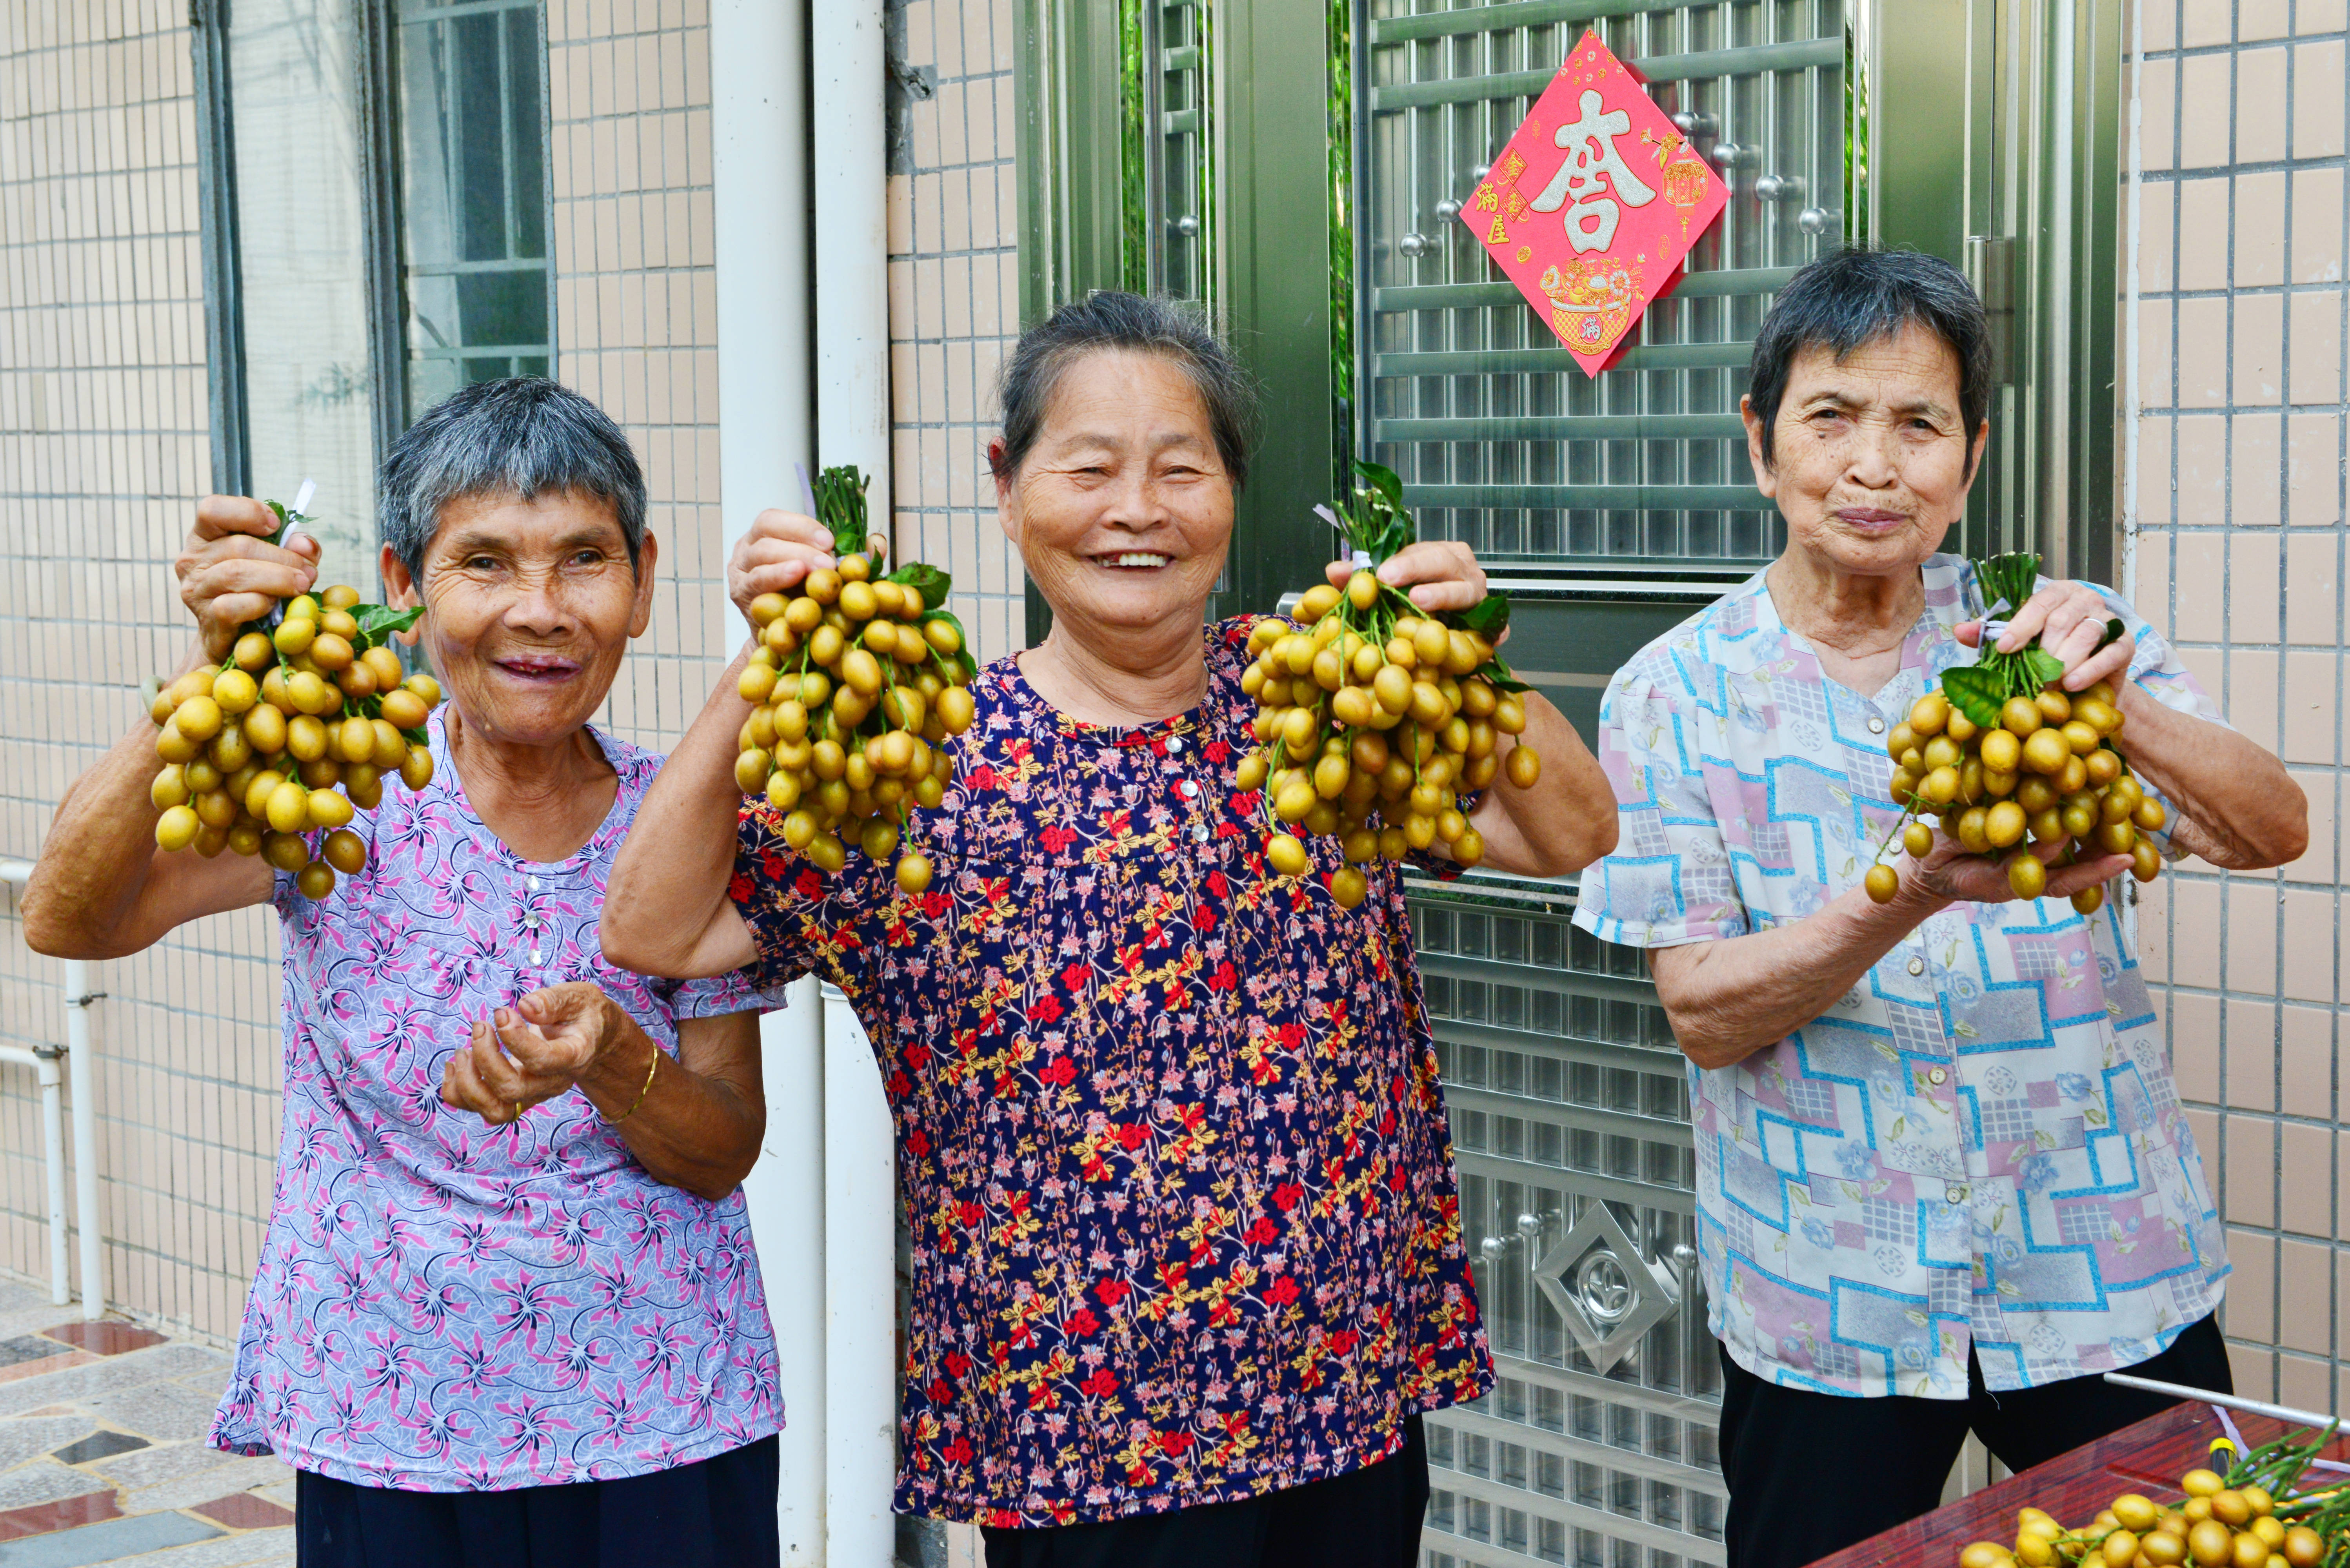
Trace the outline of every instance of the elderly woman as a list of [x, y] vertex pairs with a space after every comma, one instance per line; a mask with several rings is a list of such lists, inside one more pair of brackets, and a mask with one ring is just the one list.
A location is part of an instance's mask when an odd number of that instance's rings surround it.
[[[382, 573], [394, 603], [426, 608], [419, 630], [450, 699], [431, 722], [432, 781], [356, 816], [369, 864], [317, 903], [262, 861], [155, 849], [154, 730], [142, 717], [63, 801], [24, 903], [28, 941], [45, 952], [97, 959], [133, 953], [203, 915], [268, 903], [283, 922], [286, 1107], [274, 1206], [213, 1444], [234, 1452], [274, 1452], [297, 1469], [298, 1559], [305, 1568], [546, 1563], [716, 1568], [776, 1563], [776, 1355], [739, 1183], [756, 1158], [764, 1120], [755, 1013], [768, 1003], [740, 977], [651, 981], [605, 962], [595, 932], [608, 868], [660, 763], [589, 724], [653, 606], [656, 556], [639, 468], [620, 431], [587, 400], [540, 379], [472, 385], [427, 414], [392, 449], [381, 475]], [[315, 545], [270, 545], [276, 518], [255, 501], [204, 500], [176, 571], [199, 631], [182, 669], [218, 662], [242, 624], [313, 585]]]
[[[872, 1038], [892, 1106], [915, 1270], [903, 1394], [898, 1507], [983, 1524], [990, 1565], [1412, 1564], [1428, 1484], [1417, 1416], [1483, 1391], [1491, 1365], [1462, 1247], [1449, 1137], [1399, 877], [1386, 869], [1351, 911], [1331, 893], [1332, 853], [1295, 877], [1267, 867], [1263, 800], [1233, 782], [1253, 705], [1241, 690], [1249, 620], [1203, 627], [1245, 471], [1245, 384], [1222, 346], [1175, 305], [1105, 293], [1063, 308], [1023, 338], [1003, 375], [1002, 438], [990, 448], [1002, 523], [1055, 615], [1049, 639], [981, 671], [950, 794], [908, 830], [938, 869], [929, 892], [910, 896], [863, 857], [830, 877], [786, 847], [775, 811], [744, 805], [732, 767], [746, 706], [730, 671], [665, 771], [619, 865], [602, 933], [608, 957], [647, 972], [690, 976], [748, 966], [766, 983], [816, 971], [845, 990]], [[1490, 793], [1472, 814], [1495, 865], [1537, 876], [1573, 870], [1608, 846], [1614, 815], [1596, 763], [1557, 711], [1532, 701], [1526, 736], [1549, 760], [1536, 788]], [[827, 535], [810, 519], [767, 513], [737, 553], [729, 578], [738, 606], [827, 564]], [[1425, 542], [1388, 561], [1382, 574], [1431, 612], [1467, 607], [1485, 588], [1466, 547]]]
[[[2229, 1362], [2213, 1318], [2227, 1268], [2214, 1210], [2137, 961], [2111, 911], [2085, 918], [2064, 901], [2129, 867], [2128, 856], [2049, 868], [2043, 898], [2019, 901], [2000, 865], [1940, 837], [1880, 906], [1861, 883], [1895, 815], [1885, 737], [1947, 668], [1970, 661], [1987, 607], [1969, 563], [1938, 550], [1962, 509], [1988, 434], [1989, 356], [1984, 311], [1960, 273], [1935, 257], [1861, 251], [1822, 257], [1787, 285], [1757, 336], [1743, 413], [1757, 484], [1787, 521], [1788, 545], [1773, 564], [1641, 652], [1613, 680], [1604, 701], [1602, 758], [1621, 804], [1623, 850], [1585, 877], [1577, 922], [1607, 940], [1648, 948], [1657, 989], [1691, 1069], [1700, 1250], [1725, 1379], [1720, 1451], [1730, 1490], [1729, 1561], [1738, 1567], [1806, 1563], [1933, 1507], [1969, 1428], [2017, 1470], [2152, 1413], [2162, 1401], [2101, 1382], [2107, 1368], [2225, 1390]], [[2241, 870], [2293, 860], [2306, 843], [2304, 797], [2275, 757], [2230, 730], [2168, 645], [2107, 588], [2045, 579], [1997, 638], [2011, 651], [2037, 634], [2073, 693], [2110, 680], [2126, 726], [2113, 738], [2145, 787], [2168, 802], [2170, 850]], [[2128, 629], [2099, 646], [2112, 616]]]

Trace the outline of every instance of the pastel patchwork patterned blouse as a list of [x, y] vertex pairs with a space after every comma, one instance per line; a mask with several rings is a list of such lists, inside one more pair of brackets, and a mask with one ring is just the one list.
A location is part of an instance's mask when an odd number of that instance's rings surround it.
[[[1712, 1329], [1741, 1366], [1778, 1384], [1840, 1394], [1965, 1397], [1970, 1347], [1995, 1392], [2125, 1367], [2152, 1356], [2219, 1304], [2228, 1265], [2202, 1165], [2178, 1102], [2160, 1030], [2133, 954], [2118, 941], [2113, 903], [2085, 919], [2061, 899], [1955, 906], [1929, 919], [1827, 1012], [1784, 1041], [1726, 1070], [1691, 1070], [1700, 1251]], [[1859, 882], [1895, 814], [1883, 737], [1947, 667], [1974, 659], [1950, 628], [1983, 612], [1970, 565], [1939, 555], [1923, 566], [1926, 610], [1904, 644], [1901, 671], [1869, 700], [1825, 677], [1808, 644], [1778, 620], [1762, 573], [1645, 649], [1613, 680], [1603, 702], [1601, 758], [1621, 802], [1619, 849], [1585, 874], [1577, 922], [1605, 939], [1650, 949], [1739, 936], [1799, 919]], [[2165, 641], [2108, 591], [2138, 641], [2129, 677], [2165, 705], [2210, 720], [2220, 715]]]
[[485, 828], [465, 800], [437, 713], [430, 725], [436, 778], [416, 794], [396, 786], [352, 825], [369, 846], [369, 866], [314, 904], [280, 875], [274, 901], [284, 924], [285, 1108], [273, 1207], [213, 1444], [369, 1487], [445, 1492], [618, 1479], [701, 1460], [778, 1431], [783, 1420], [775, 1348], [742, 1193], [713, 1203], [654, 1180], [577, 1090], [531, 1109], [513, 1128], [495, 1128], [440, 1101], [442, 1068], [478, 1019], [539, 986], [580, 979], [599, 984], [671, 1056], [682, 1020], [774, 1006], [739, 975], [686, 982], [648, 980], [603, 962], [597, 927], [610, 867], [660, 760], [591, 730], [619, 778], [615, 805], [588, 845], [562, 863], [524, 862]]
[[899, 1510], [1008, 1526], [1100, 1520], [1253, 1496], [1367, 1466], [1399, 1447], [1406, 1416], [1481, 1395], [1492, 1372], [1461, 1233], [1449, 1134], [1399, 878], [1383, 870], [1357, 910], [1341, 910], [1326, 884], [1337, 858], [1319, 848], [1315, 876], [1271, 880], [1262, 865], [1261, 800], [1231, 782], [1253, 705], [1240, 690], [1248, 620], [1209, 631], [1210, 692], [1198, 710], [1148, 728], [1087, 727], [1056, 713], [1006, 658], [983, 670], [948, 799], [908, 829], [936, 868], [929, 890], [910, 898], [861, 855], [830, 878], [791, 852], [764, 800], [743, 814], [734, 897], [755, 935], [765, 985], [814, 971], [844, 990], [872, 1039], [896, 1127], [899, 1182], [913, 1239], [913, 1288], [900, 1418]]

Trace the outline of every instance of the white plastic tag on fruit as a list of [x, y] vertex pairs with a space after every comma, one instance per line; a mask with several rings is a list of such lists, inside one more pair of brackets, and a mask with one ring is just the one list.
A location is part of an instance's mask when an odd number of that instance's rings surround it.
[[317, 487], [315, 479], [306, 478], [298, 488], [294, 501], [288, 511], [289, 520], [278, 541], [279, 547], [290, 549], [292, 544], [303, 532], [298, 523], [290, 519], [307, 514], [307, 509], [315, 494]]
[[1981, 625], [1979, 647], [1990, 649], [2006, 631], [2009, 623], [1998, 620], [1985, 619]]
[[1370, 570], [1373, 566], [1372, 558], [1367, 551], [1356, 550], [1352, 556], [1351, 566], [1354, 570]]

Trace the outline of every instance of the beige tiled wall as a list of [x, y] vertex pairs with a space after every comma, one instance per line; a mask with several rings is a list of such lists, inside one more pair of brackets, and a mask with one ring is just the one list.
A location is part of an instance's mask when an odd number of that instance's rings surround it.
[[[0, 1], [0, 855], [31, 857], [65, 786], [140, 710], [139, 680], [180, 658], [187, 632], [167, 566], [210, 479], [189, 31], [180, 0]], [[717, 428], [706, 19], [702, 0], [554, 0], [547, 12], [559, 376], [602, 403], [627, 429], [647, 470], [664, 584], [651, 627], [625, 667], [607, 712], [614, 729], [639, 743], [663, 750], [681, 733], [729, 652], [716, 494]], [[265, 910], [201, 921], [135, 959], [90, 966], [91, 984], [109, 994], [90, 1013], [100, 1062], [100, 1159], [109, 1297], [115, 1304], [215, 1338], [234, 1335], [269, 1201], [279, 1106], [277, 932]], [[45, 1278], [48, 1264], [38, 1102], [30, 1071], [0, 1066], [0, 1270]], [[24, 948], [11, 895], [0, 896], [0, 1039], [19, 1044], [62, 1037], [57, 966]]]
[[934, 95], [910, 103], [910, 170], [890, 178], [889, 237], [895, 441], [893, 548], [902, 559], [928, 559], [953, 575], [955, 605], [983, 659], [1012, 651], [1024, 644], [1023, 570], [997, 524], [984, 450], [994, 431], [993, 378], [1019, 329], [1011, 0], [912, 0], [903, 7], [905, 67], [935, 73]]
[[[67, 784], [142, 710], [139, 681], [177, 662], [189, 638], [168, 565], [210, 480], [192, 94], [186, 5], [179, 0], [65, 5], [8, 0], [0, 5], [0, 855], [30, 857]], [[89, 966], [89, 984], [108, 994], [89, 1013], [101, 1069], [98, 1106], [107, 1289], [116, 1302], [215, 1336], [233, 1334], [269, 1199], [278, 1100], [276, 933], [258, 911], [200, 922], [135, 959]], [[0, 1267], [45, 1278], [48, 1268], [40, 1129], [31, 1072], [0, 1066]], [[57, 966], [25, 949], [11, 893], [0, 898], [0, 1036], [20, 1044], [63, 1038]]]
[[2140, 908], [2144, 949], [2194, 1127], [2218, 1188], [2234, 1266], [2224, 1318], [2241, 1388], [2318, 1410], [2340, 1409], [2350, 1345], [2337, 1324], [2350, 1289], [2350, 1140], [2340, 1132], [2341, 857], [2344, 578], [2345, 6], [2340, 0], [2146, 0], [2141, 234], [2138, 607], [2171, 635], [2236, 725], [2282, 753], [2311, 798], [2313, 833], [2306, 855], [2280, 872], [2228, 875], [2195, 862], [2153, 887]]
[[645, 469], [650, 498], [649, 525], [660, 540], [660, 592], [650, 627], [623, 667], [608, 707], [610, 723], [628, 740], [664, 752], [681, 735], [740, 637], [725, 602], [718, 483], [717, 348], [711, 169], [709, 43], [706, 0], [553, 0], [548, 8], [550, 144], [558, 378], [595, 400], [624, 427]]

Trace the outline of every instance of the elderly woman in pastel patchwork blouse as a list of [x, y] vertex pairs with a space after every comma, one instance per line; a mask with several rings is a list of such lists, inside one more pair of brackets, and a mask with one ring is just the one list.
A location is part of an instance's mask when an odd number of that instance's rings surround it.
[[[588, 723], [651, 613], [657, 557], [639, 470], [620, 431], [586, 399], [541, 379], [476, 383], [429, 412], [394, 445], [381, 474], [382, 573], [393, 602], [426, 608], [418, 630], [450, 697], [430, 724], [435, 774], [421, 792], [394, 789], [354, 819], [369, 863], [316, 903], [261, 860], [156, 850], [152, 728], [141, 716], [61, 804], [23, 906], [29, 942], [45, 952], [126, 956], [211, 913], [269, 904], [283, 924], [286, 1101], [276, 1195], [214, 1445], [241, 1453], [274, 1452], [297, 1469], [298, 1561], [307, 1568], [563, 1562], [614, 1568], [733, 1568], [777, 1562], [777, 1355], [740, 1189], [764, 1130], [756, 1016], [769, 1002], [740, 976], [652, 981], [606, 963], [595, 935], [609, 867], [660, 763]], [[256, 501], [213, 496], [201, 504], [177, 572], [199, 632], [182, 669], [219, 660], [241, 624], [314, 584], [316, 544], [269, 545], [276, 519]]]
[[[665, 772], [618, 867], [602, 935], [616, 961], [660, 974], [821, 972], [845, 989], [872, 1038], [894, 1115], [914, 1274], [900, 1419], [899, 1509], [983, 1523], [991, 1567], [1159, 1563], [1404, 1567], [1414, 1563], [1428, 1481], [1418, 1414], [1482, 1394], [1492, 1368], [1463, 1248], [1449, 1137], [1399, 877], [1381, 867], [1358, 909], [1336, 901], [1332, 851], [1295, 877], [1267, 868], [1261, 801], [1233, 780], [1253, 706], [1241, 690], [1250, 619], [1202, 625], [1230, 542], [1246, 459], [1243, 381], [1222, 345], [1172, 304], [1106, 292], [1066, 307], [1024, 337], [1005, 371], [1003, 436], [991, 450], [1002, 521], [1055, 617], [1045, 642], [982, 670], [948, 798], [908, 828], [938, 873], [914, 896], [862, 856], [830, 876], [791, 851], [764, 802], [744, 812], [732, 762], [746, 709], [731, 670]], [[1491, 793], [1471, 813], [1495, 866], [1540, 876], [1575, 870], [1608, 846], [1615, 814], [1595, 762], [1555, 708], [1531, 700], [1528, 735], [1547, 763], [1534, 789]], [[731, 585], [739, 606], [826, 563], [827, 534], [810, 519], [766, 514], [738, 554]], [[1424, 541], [1381, 569], [1426, 609], [1463, 609], [1483, 595], [1483, 575], [1464, 545]]]
[[[1700, 1252], [1721, 1357], [1730, 1563], [1804, 1564], [1933, 1507], [1970, 1428], [2016, 1470], [2154, 1412], [2163, 1401], [2100, 1380], [2118, 1367], [2197, 1387], [2225, 1388], [2229, 1364], [2213, 1317], [2228, 1267], [2202, 1166], [2177, 1101], [2159, 1026], [2112, 902], [2085, 918], [2065, 901], [2131, 867], [2125, 856], [2049, 868], [2044, 898], [2018, 900], [2001, 866], [1939, 836], [1881, 905], [1861, 885], [1875, 848], [1897, 817], [1885, 740], [1923, 692], [1981, 642], [1986, 604], [1970, 563], [1939, 548], [1961, 513], [1989, 434], [1990, 347], [1983, 307], [1956, 269], [1932, 256], [1861, 250], [1824, 256], [1789, 283], [1759, 331], [1743, 410], [1756, 483], [1786, 520], [1787, 546], [1773, 565], [1640, 652], [1613, 680], [1603, 701], [1601, 758], [1621, 804], [1620, 847], [1585, 876], [1577, 922], [1608, 940], [1647, 948], [1659, 993], [1690, 1068]], [[1998, 638], [2011, 650], [2037, 634], [2074, 693], [2110, 680], [2126, 722], [2114, 742], [2170, 814], [2169, 850], [2241, 870], [2291, 861], [2306, 844], [2305, 801], [2277, 759], [2230, 729], [2168, 644], [2108, 588], [2044, 578]], [[2128, 629], [2101, 646], [2109, 617]]]

